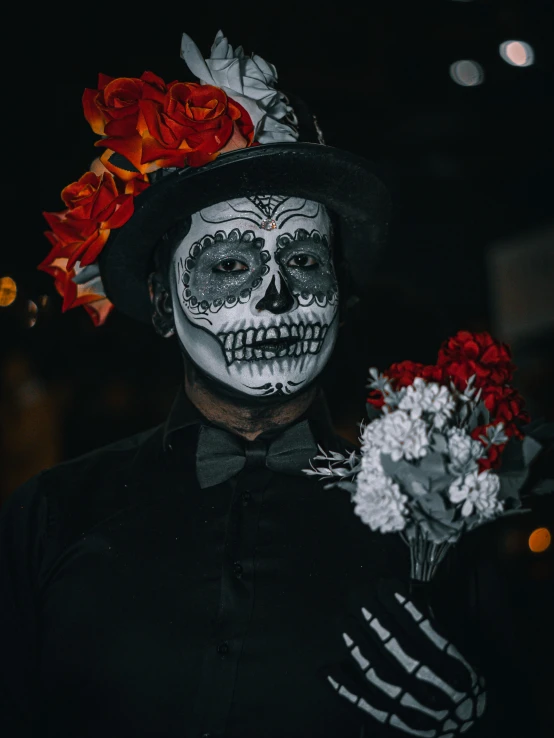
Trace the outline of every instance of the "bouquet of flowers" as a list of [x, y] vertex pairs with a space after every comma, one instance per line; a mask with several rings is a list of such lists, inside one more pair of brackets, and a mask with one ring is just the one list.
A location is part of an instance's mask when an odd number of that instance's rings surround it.
[[[552, 436], [552, 424], [538, 424], [543, 430], [534, 437], [523, 430], [530, 420], [522, 397], [511, 384], [514, 367], [509, 347], [488, 334], [460, 331], [441, 345], [435, 365], [424, 365], [409, 361], [393, 364], [381, 374], [375, 367], [369, 370], [368, 422], [361, 424], [361, 449], [348, 455], [322, 449], [306, 473], [319, 476], [331, 486], [342, 488], [351, 494], [355, 512], [374, 532], [399, 532], [410, 548], [412, 580], [429, 581], [451, 545], [465, 532], [499, 516], [522, 511], [522, 491], [528, 477], [530, 464], [542, 447], [541, 440]], [[532, 490], [536, 492], [552, 491], [547, 484]]]

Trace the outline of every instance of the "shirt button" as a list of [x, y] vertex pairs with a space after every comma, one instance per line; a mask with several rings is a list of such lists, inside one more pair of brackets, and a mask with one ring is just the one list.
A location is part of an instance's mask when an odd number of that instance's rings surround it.
[[250, 502], [251, 498], [251, 494], [249, 490], [245, 490], [241, 495], [242, 503], [245, 507]]
[[234, 575], [238, 578], [241, 578], [243, 573], [243, 568], [239, 561], [233, 563], [233, 571]]
[[216, 650], [218, 654], [223, 657], [228, 654], [229, 650], [229, 646], [227, 642], [223, 642], [218, 645]]

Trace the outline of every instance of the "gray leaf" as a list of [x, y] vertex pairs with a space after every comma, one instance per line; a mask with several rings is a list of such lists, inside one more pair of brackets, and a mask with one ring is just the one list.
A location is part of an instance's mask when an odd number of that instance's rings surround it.
[[498, 496], [502, 500], [512, 499], [520, 502], [520, 492], [528, 476], [528, 470], [526, 469], [522, 471], [503, 473], [499, 474], [500, 482], [500, 488]]
[[432, 443], [434, 451], [443, 454], [448, 454], [448, 446], [446, 438], [440, 433], [433, 433], [432, 438]]
[[445, 461], [443, 457], [440, 453], [430, 453], [421, 459], [418, 465], [418, 470], [431, 479], [443, 476], [446, 472]]
[[525, 436], [522, 443], [522, 451], [525, 462], [528, 466], [541, 450], [542, 446], [538, 441], [530, 436]]

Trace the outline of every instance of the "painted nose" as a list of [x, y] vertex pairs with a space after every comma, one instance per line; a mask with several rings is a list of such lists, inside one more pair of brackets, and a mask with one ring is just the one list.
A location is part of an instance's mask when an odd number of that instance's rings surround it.
[[281, 314], [289, 311], [294, 306], [294, 299], [286, 284], [285, 280], [280, 277], [281, 290], [277, 289], [276, 283], [274, 274], [263, 298], [255, 306], [258, 311], [266, 310], [275, 314]]

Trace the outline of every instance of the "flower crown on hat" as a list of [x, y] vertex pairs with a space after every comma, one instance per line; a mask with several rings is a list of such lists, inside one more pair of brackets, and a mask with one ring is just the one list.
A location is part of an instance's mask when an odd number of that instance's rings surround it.
[[223, 153], [266, 143], [291, 142], [298, 140], [297, 119], [285, 95], [276, 89], [277, 75], [275, 67], [257, 55], [245, 56], [241, 46], [234, 50], [220, 30], [216, 35], [209, 59], [205, 59], [187, 33], [182, 35], [181, 56], [199, 82], [174, 81], [168, 84], [148, 70], [138, 78], [113, 78], [99, 74], [98, 89], [86, 89], [82, 99], [85, 117], [94, 132], [102, 137], [94, 145], [106, 149], [81, 178], [65, 187], [60, 195], [67, 209], [43, 214], [51, 230], [44, 232], [53, 247], [38, 268], [54, 277], [56, 289], [63, 298], [62, 312], [83, 305], [96, 326], [102, 325], [113, 308], [112, 302], [106, 297], [97, 260], [112, 230], [122, 227], [134, 213], [134, 197], [150, 186], [150, 177], [156, 170], [203, 166]]

